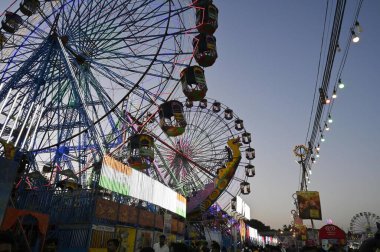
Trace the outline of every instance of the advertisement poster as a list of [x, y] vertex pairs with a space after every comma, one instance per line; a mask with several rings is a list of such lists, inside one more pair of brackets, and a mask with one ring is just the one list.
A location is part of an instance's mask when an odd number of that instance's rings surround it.
[[135, 251], [137, 252], [141, 250], [142, 248], [147, 247], [153, 247], [153, 231], [143, 230], [139, 229], [141, 230], [137, 230], [136, 237]]
[[315, 191], [298, 191], [296, 192], [297, 196], [297, 200], [299, 209], [299, 217], [303, 219], [314, 219], [321, 220], [322, 218], [321, 211], [321, 207], [319, 195], [319, 192]]
[[118, 237], [121, 242], [119, 251], [122, 252], [133, 252], [134, 250], [136, 235], [136, 230], [135, 228], [121, 227], [117, 227], [116, 231], [118, 235]]
[[295, 225], [295, 227], [297, 235], [297, 239], [299, 240], [306, 241], [307, 239], [307, 227], [304, 225]]
[[164, 216], [164, 227], [163, 232], [164, 234], [168, 234], [171, 233], [172, 223], [172, 216], [169, 214], [165, 213]]

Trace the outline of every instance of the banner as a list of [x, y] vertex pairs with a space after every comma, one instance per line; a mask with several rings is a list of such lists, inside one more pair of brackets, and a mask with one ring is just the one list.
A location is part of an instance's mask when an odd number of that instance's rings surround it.
[[237, 219], [243, 218], [248, 220], [252, 219], [250, 217], [250, 209], [249, 205], [245, 203], [241, 197], [237, 196], [236, 197], [236, 211], [233, 211], [231, 207], [230, 210], [229, 214]]
[[319, 194], [319, 192], [315, 191], [297, 191], [296, 193], [299, 210], [299, 214], [300, 218], [305, 219], [313, 219], [322, 220], [321, 209]]
[[186, 218], [186, 198], [176, 192], [170, 188], [164, 185], [143, 173], [136, 170], [120, 162], [109, 156], [105, 156], [103, 160], [101, 174], [99, 183], [102, 187], [118, 193], [124, 195], [130, 196], [138, 199], [152, 203], [179, 215]]

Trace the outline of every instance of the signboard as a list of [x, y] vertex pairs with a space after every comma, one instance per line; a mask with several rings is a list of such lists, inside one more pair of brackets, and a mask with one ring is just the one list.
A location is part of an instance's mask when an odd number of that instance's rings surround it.
[[250, 209], [249, 205], [245, 203], [241, 197], [237, 196], [236, 197], [236, 210], [232, 210], [232, 206], [230, 209], [231, 209], [231, 215], [239, 219], [239, 218], [243, 218], [249, 220], [250, 220]]
[[320, 200], [319, 196], [319, 192], [315, 191], [298, 191], [296, 192], [300, 218], [305, 219], [315, 219], [320, 220], [322, 219], [321, 210]]
[[92, 225], [92, 229], [95, 230], [109, 232], [115, 232], [115, 228], [110, 226], [98, 225]]
[[103, 159], [102, 168], [99, 184], [104, 188], [111, 190], [120, 194], [129, 196], [152, 203], [166, 209], [183, 217], [186, 217], [186, 198], [176, 192], [170, 188], [143, 173], [136, 170], [124, 164], [109, 156], [105, 156]]
[[319, 229], [319, 238], [324, 249], [327, 249], [334, 245], [344, 245], [346, 242], [346, 236], [344, 231], [338, 227], [332, 224], [329, 224], [324, 226]]
[[136, 229], [127, 227], [117, 227], [117, 231], [119, 239], [121, 242], [119, 251], [122, 252], [133, 252], [134, 250], [135, 241], [136, 237]]
[[335, 225], [329, 224], [324, 226], [319, 230], [319, 239], [346, 239], [346, 236], [344, 231]]

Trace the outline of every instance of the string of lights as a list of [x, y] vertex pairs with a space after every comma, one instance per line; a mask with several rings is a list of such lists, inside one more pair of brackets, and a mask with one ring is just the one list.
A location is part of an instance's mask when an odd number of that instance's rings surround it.
[[324, 72], [322, 83], [318, 93], [319, 97], [317, 101], [316, 110], [314, 117], [314, 122], [311, 135], [309, 139], [310, 123], [306, 139], [308, 139], [307, 144], [309, 150], [304, 161], [304, 169], [300, 184], [307, 188], [307, 183], [310, 183], [310, 178], [312, 166], [320, 156], [321, 144], [325, 142], [326, 138], [326, 133], [330, 130], [330, 126], [333, 122], [332, 111], [339, 92], [345, 87], [342, 77], [348, 54], [352, 43], [357, 43], [360, 39], [359, 34], [363, 31], [358, 19], [363, 0], [360, 0], [357, 4], [355, 11], [355, 15], [347, 37], [345, 48], [336, 74], [333, 87], [329, 91], [329, 85], [331, 77], [331, 73], [336, 53], [341, 51], [341, 48], [338, 42], [344, 13], [345, 1], [337, 1], [332, 33], [330, 39], [330, 44]]

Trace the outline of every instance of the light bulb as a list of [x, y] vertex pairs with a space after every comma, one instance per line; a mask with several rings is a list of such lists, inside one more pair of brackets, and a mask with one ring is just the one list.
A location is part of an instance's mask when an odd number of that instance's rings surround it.
[[363, 31], [363, 30], [359, 22], [357, 20], [355, 23], [355, 28], [358, 33], [364, 32]]
[[352, 33], [352, 42], [354, 43], [358, 43], [360, 39], [358, 35], [357, 37], [357, 35], [353, 30]]
[[326, 100], [326, 104], [330, 104], [331, 100], [327, 98]]
[[321, 141], [324, 142], [325, 142], [325, 139], [323, 135], [321, 135]]
[[339, 79], [338, 84], [338, 88], [343, 89], [345, 86], [343, 82], [342, 83], [341, 79]]
[[328, 118], [328, 123], [332, 123], [333, 122], [333, 118], [332, 120], [331, 115], [329, 115]]
[[334, 89], [332, 96], [333, 99], [336, 99], [337, 97], [336, 90]]
[[316, 154], [316, 157], [319, 158], [321, 156], [318, 154]]
[[325, 130], [328, 131], [330, 130], [329, 126], [325, 123]]

